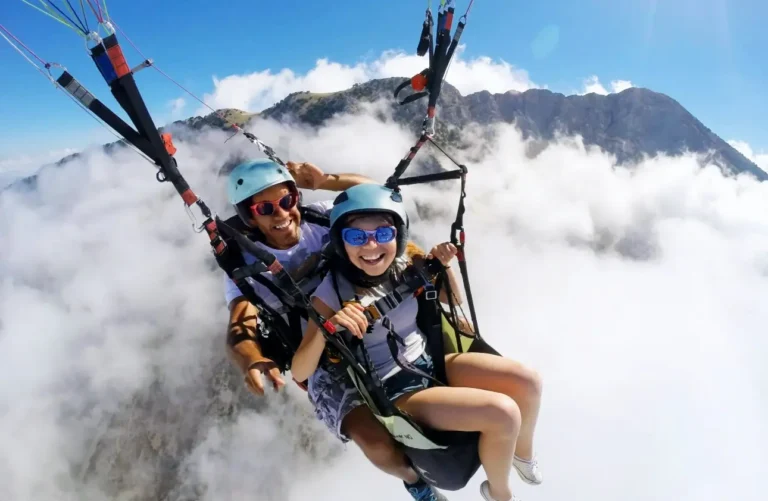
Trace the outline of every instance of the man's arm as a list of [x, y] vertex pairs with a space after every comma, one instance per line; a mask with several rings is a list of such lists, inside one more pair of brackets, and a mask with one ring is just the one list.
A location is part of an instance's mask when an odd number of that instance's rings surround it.
[[363, 175], [348, 173], [343, 174], [324, 174], [325, 178], [319, 188], [320, 189], [331, 191], [343, 191], [359, 184], [371, 183], [375, 182], [371, 179]]
[[276, 392], [285, 384], [275, 363], [264, 356], [256, 337], [257, 330], [258, 308], [241, 296], [233, 300], [230, 304], [230, 321], [227, 333], [227, 352], [230, 358], [240, 369], [245, 377], [245, 383], [254, 394], [264, 396], [265, 390], [262, 375], [267, 377]]
[[373, 180], [365, 176], [358, 174], [347, 173], [343, 174], [328, 174], [314, 164], [306, 162], [301, 163], [287, 162], [286, 167], [296, 182], [298, 188], [315, 190], [319, 189], [331, 191], [343, 191], [358, 184], [369, 183], [373, 183]]
[[227, 352], [234, 363], [245, 373], [252, 364], [269, 360], [264, 357], [260, 346], [256, 338], [257, 330], [258, 309], [245, 298], [241, 297], [232, 301], [230, 305], [230, 317], [227, 335]]

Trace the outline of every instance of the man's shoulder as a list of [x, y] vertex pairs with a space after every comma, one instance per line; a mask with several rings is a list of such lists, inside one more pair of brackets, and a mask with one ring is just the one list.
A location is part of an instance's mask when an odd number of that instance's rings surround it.
[[305, 208], [312, 210], [312, 211], [320, 213], [324, 215], [330, 215], [330, 211], [332, 210], [333, 206], [333, 200], [326, 200], [324, 201], [313, 202], [305, 205]]

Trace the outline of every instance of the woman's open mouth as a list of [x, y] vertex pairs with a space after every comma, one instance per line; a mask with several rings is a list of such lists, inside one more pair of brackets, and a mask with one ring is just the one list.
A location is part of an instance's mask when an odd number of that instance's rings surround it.
[[369, 265], [376, 265], [380, 263], [384, 258], [385, 253], [381, 253], [371, 256], [359, 256], [361, 260], [365, 263]]

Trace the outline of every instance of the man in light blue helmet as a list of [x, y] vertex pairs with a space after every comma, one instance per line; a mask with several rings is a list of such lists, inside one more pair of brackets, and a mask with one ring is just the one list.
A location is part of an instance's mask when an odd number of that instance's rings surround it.
[[[339, 192], [356, 185], [374, 182], [363, 176], [352, 174], [330, 175], [310, 163], [296, 164], [289, 161], [285, 168], [269, 160], [251, 160], [238, 164], [228, 176], [228, 198], [238, 214], [226, 222], [246, 234], [257, 245], [274, 255], [307, 295], [312, 293], [322, 279], [323, 272], [318, 272], [323, 247], [329, 242], [329, 214], [333, 204], [332, 200], [302, 206], [299, 189], [320, 189]], [[290, 309], [281, 301], [268, 272], [248, 279], [258, 299], [258, 305], [249, 301], [231, 278], [226, 276], [226, 298], [231, 312], [227, 340], [230, 357], [244, 374], [247, 387], [257, 395], [265, 395], [263, 376], [267, 377], [276, 392], [285, 384], [280, 374], [287, 369], [293, 353], [285, 347], [292, 341], [295, 350], [306, 327], [306, 315]], [[442, 499], [417, 475], [391, 437], [380, 425], [367, 407], [361, 406], [348, 413], [334, 415], [318, 412], [318, 417], [333, 429], [343, 430], [343, 440], [353, 440], [373, 464], [383, 471], [401, 479], [413, 497], [422, 501], [438, 501]], [[252, 264], [256, 257], [242, 252], [243, 264]], [[289, 343], [278, 343], [281, 334]], [[265, 330], [272, 335], [261, 335]], [[350, 382], [349, 391], [355, 391]]]
[[[347, 188], [371, 180], [363, 176], [352, 174], [328, 175], [312, 164], [287, 162], [286, 168], [265, 158], [241, 162], [229, 173], [227, 189], [229, 202], [234, 206], [237, 215], [227, 221], [244, 233], [259, 246], [273, 254], [298, 282], [313, 270], [311, 265], [318, 262], [321, 250], [328, 240], [328, 222], [323, 220], [332, 206], [332, 201], [301, 205], [299, 189], [321, 189], [331, 191], [342, 191]], [[230, 353], [245, 374], [246, 382], [250, 390], [258, 395], [265, 395], [262, 374], [267, 376], [276, 391], [285, 384], [274, 361], [264, 356], [257, 340], [230, 345]], [[257, 305], [251, 305], [231, 278], [225, 277], [225, 296], [230, 309], [230, 341], [249, 327], [255, 327], [257, 322]], [[265, 279], [271, 280], [271, 273], [260, 277], [249, 278], [248, 282], [265, 304], [260, 306], [273, 309], [280, 314], [286, 313], [280, 299], [269, 289]], [[243, 263], [250, 266], [255, 260], [254, 256], [242, 252]], [[320, 277], [304, 285], [312, 291]]]

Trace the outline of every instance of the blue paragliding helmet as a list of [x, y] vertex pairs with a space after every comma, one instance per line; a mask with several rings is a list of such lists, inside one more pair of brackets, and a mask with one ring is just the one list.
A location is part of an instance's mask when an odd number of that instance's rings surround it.
[[229, 175], [228, 180], [227, 191], [229, 202], [234, 206], [238, 216], [248, 227], [253, 227], [251, 221], [253, 217], [250, 211], [249, 203], [252, 196], [273, 186], [288, 182], [290, 188], [298, 192], [294, 179], [285, 167], [269, 159], [256, 159], [243, 162], [236, 166]]
[[404, 253], [409, 235], [409, 220], [400, 191], [395, 191], [384, 186], [370, 183], [355, 185], [341, 193], [335, 200], [330, 216], [331, 230], [331, 242], [337, 254], [346, 259], [346, 254], [341, 236], [342, 229], [349, 216], [354, 214], [379, 213], [385, 213], [391, 215], [394, 219], [397, 232], [396, 240], [398, 257]]

